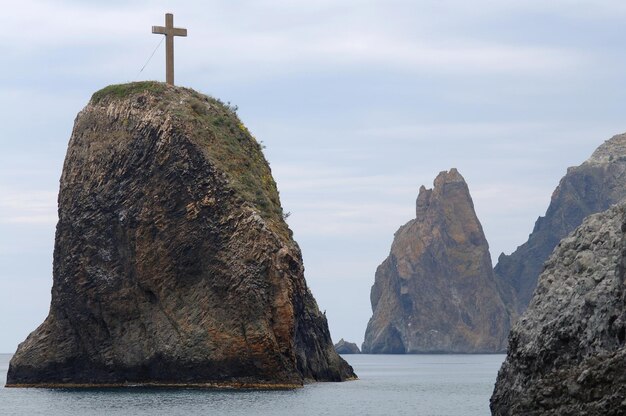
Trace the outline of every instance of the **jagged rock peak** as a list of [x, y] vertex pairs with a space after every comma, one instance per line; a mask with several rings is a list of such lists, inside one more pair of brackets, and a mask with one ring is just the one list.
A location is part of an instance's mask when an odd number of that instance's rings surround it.
[[416, 216], [418, 219], [421, 215], [422, 217], [428, 209], [430, 205], [430, 201], [432, 194], [432, 189], [427, 189], [422, 185], [419, 190], [419, 193], [416, 202]]
[[451, 171], [443, 171], [438, 174], [434, 181], [434, 189], [427, 189], [423, 184], [420, 188], [416, 202], [416, 217], [419, 217], [424, 214], [428, 210], [433, 193], [434, 191], [435, 198], [439, 198], [449, 189], [445, 189], [447, 184], [462, 184], [463, 190], [467, 190], [468, 195], [470, 194], [464, 179], [455, 167], [449, 170]]
[[523, 312], [529, 303], [536, 285], [538, 277], [543, 269], [543, 265], [559, 241], [581, 224], [584, 218], [591, 214], [602, 212], [626, 197], [626, 134], [621, 134], [609, 139], [596, 149], [591, 157], [581, 165], [568, 168], [566, 174], [560, 181], [553, 194], [545, 216], [538, 218], [528, 240], [509, 255], [501, 255], [495, 268], [503, 296], [514, 318]]
[[503, 351], [508, 330], [508, 316], [497, 290], [487, 243], [465, 180], [456, 169], [438, 174], [432, 190], [421, 186], [416, 203], [416, 218], [401, 227], [395, 234], [389, 256], [377, 269], [371, 295], [373, 315], [368, 324], [362, 350], [366, 353], [488, 352]]
[[592, 164], [606, 164], [612, 162], [617, 157], [624, 157], [626, 154], [626, 134], [614, 135], [611, 139], [606, 141], [594, 151], [592, 155], [585, 163]]
[[48, 317], [18, 348], [8, 369], [7, 386], [120, 386], [128, 384], [220, 387], [296, 387], [306, 380], [339, 381], [355, 377], [351, 367], [335, 353], [326, 322], [305, 282], [301, 252], [284, 220], [276, 186], [260, 146], [237, 117], [234, 108], [192, 90], [154, 82], [142, 82], [108, 87], [96, 93], [76, 118], [61, 177], [54, 255], [52, 299]]
[[447, 183], [454, 183], [459, 182], [466, 183], [463, 177], [456, 168], [452, 168], [448, 171], [441, 171], [437, 176], [434, 181], [434, 188], [438, 188], [442, 186]]
[[530, 305], [511, 330], [507, 357], [499, 373], [491, 402], [493, 415], [626, 415], [626, 380], [623, 370], [626, 366], [626, 289], [624, 285], [626, 256], [626, 204], [620, 203], [602, 213], [588, 216], [578, 228], [559, 243], [547, 262]]

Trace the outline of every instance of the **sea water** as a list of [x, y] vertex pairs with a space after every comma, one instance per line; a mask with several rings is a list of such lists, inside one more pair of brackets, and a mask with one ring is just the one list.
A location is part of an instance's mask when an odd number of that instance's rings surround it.
[[65, 415], [147, 415], [152, 416], [169, 415], [290, 415], [333, 415], [344, 416], [391, 415], [456, 416], [489, 415], [488, 401], [493, 389], [498, 370], [504, 359], [505, 355], [347, 355], [343, 356], [354, 368], [360, 380], [342, 383], [318, 383], [307, 385], [303, 388], [289, 391], [251, 391], [180, 389], [152, 389], [138, 388], [116, 389], [28, 389], [4, 388], [11, 354], [0, 354], [0, 415]]

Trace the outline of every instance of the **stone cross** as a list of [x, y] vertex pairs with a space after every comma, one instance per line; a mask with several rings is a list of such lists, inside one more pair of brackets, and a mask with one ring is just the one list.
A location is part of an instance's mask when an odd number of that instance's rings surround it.
[[165, 20], [166, 24], [165, 27], [161, 26], [152, 26], [152, 34], [164, 34], [166, 37], [166, 83], [174, 86], [174, 36], [180, 36], [187, 37], [187, 29], [173, 27], [173, 14], [167, 13], [165, 16]]

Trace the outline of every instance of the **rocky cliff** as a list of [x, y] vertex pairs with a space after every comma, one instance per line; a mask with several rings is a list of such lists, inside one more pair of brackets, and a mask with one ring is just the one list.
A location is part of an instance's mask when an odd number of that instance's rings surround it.
[[530, 305], [511, 331], [507, 358], [500, 371], [491, 401], [492, 412], [496, 415], [619, 415], [626, 414], [626, 301], [626, 289], [624, 283], [626, 260], [626, 204], [617, 205], [602, 213], [590, 216], [571, 234], [560, 242], [547, 262]]
[[527, 242], [520, 246], [510, 255], [500, 255], [494, 271], [501, 282], [503, 296], [515, 317], [523, 312], [529, 303], [544, 263], [560, 240], [581, 224], [584, 218], [591, 214], [601, 212], [626, 197], [626, 133], [612, 138], [599, 147], [588, 160], [579, 166], [570, 168], [562, 179], [554, 192], [545, 216], [538, 218]]
[[396, 232], [389, 256], [377, 269], [371, 295], [373, 315], [368, 324], [362, 349], [364, 353], [429, 353], [438, 352], [461, 353], [495, 352], [504, 350], [509, 324], [509, 318], [497, 289], [488, 247], [481, 225], [476, 216], [467, 185], [455, 168], [441, 173], [435, 178], [433, 190], [421, 187], [416, 203], [416, 218], [408, 222]]
[[307, 380], [338, 381], [355, 377], [351, 367], [335, 353], [326, 322], [305, 282], [301, 253], [282, 217], [277, 189], [260, 147], [229, 106], [188, 89], [147, 82], [107, 87], [95, 94], [76, 119], [60, 182], [59, 205], [54, 257], [52, 299], [48, 318], [20, 345], [9, 366], [7, 386], [71, 386], [144, 384], [255, 387], [294, 387]]

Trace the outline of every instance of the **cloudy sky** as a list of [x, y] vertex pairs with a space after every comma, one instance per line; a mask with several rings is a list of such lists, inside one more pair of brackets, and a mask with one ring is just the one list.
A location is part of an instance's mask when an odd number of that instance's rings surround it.
[[456, 166], [466, 178], [495, 259], [525, 241], [537, 217], [545, 212], [552, 192], [568, 166], [581, 164], [602, 141], [626, 130], [626, 3], [620, 0], [579, 1], [399, 0], [260, 0], [132, 1], [22, 0], [4, 8], [0, 18], [0, 127], [0, 352], [11, 352], [46, 316], [49, 304], [58, 182], [74, 118], [95, 91], [107, 85], [145, 79], [164, 80], [164, 49], [162, 44], [144, 71], [139, 71], [162, 38], [151, 34], [151, 26], [164, 24], [164, 12], [174, 12], [176, 26], [188, 28], [189, 37], [176, 39], [176, 82], [238, 105], [240, 118], [263, 144], [280, 190], [283, 207], [292, 214], [288, 221], [304, 253], [307, 280], [322, 310], [326, 310], [334, 341], [342, 337], [360, 344], [370, 315], [369, 292], [377, 265], [387, 256], [395, 230], [414, 216], [414, 204], [420, 184], [430, 185], [438, 172]]

